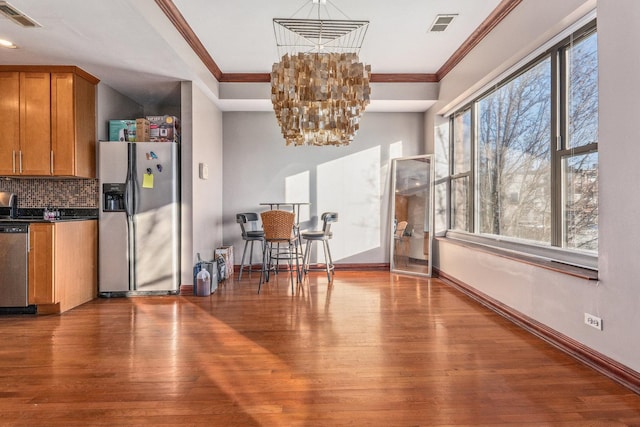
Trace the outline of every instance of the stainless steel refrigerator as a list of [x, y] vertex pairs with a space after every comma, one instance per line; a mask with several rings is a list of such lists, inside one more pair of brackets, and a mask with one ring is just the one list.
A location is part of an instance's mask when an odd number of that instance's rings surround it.
[[101, 191], [101, 204], [99, 218], [99, 291], [102, 296], [112, 296], [132, 294], [178, 293], [179, 288], [179, 244], [180, 240], [178, 144], [171, 142], [114, 142], [100, 141], [99, 146], [99, 183]]

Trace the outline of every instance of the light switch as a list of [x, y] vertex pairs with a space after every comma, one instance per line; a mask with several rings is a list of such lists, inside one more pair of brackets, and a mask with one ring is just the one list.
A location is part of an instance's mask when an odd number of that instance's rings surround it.
[[208, 165], [205, 163], [199, 163], [199, 178], [204, 180], [208, 179], [209, 172], [208, 169]]

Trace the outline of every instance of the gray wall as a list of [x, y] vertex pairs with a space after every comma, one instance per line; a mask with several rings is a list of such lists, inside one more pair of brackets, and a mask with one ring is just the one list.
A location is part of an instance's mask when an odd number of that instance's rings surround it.
[[311, 202], [310, 206], [301, 210], [301, 229], [317, 228], [319, 215], [326, 211], [338, 211], [340, 221], [333, 226], [334, 237], [331, 243], [332, 255], [336, 263], [389, 263], [389, 158], [424, 154], [424, 113], [365, 113], [358, 133], [353, 143], [342, 147], [286, 147], [273, 112], [225, 112], [223, 116], [224, 142], [223, 189], [223, 235], [225, 245], [234, 245], [235, 264], [240, 264], [243, 245], [235, 215], [241, 212], [258, 212], [268, 209], [260, 202], [285, 201]]
[[[183, 82], [181, 91], [182, 103], [182, 143], [181, 151], [182, 185], [181, 194], [182, 200], [181, 281], [185, 285], [193, 283], [192, 270], [198, 252], [204, 260], [213, 259], [214, 249], [222, 245], [222, 189], [223, 185], [222, 174], [222, 113], [214, 103], [203, 92], [200, 88], [189, 82]], [[207, 164], [209, 171], [208, 179], [201, 179], [199, 173], [199, 163]]]
[[[628, 49], [640, 45], [640, 28], [636, 24], [640, 18], [640, 3], [635, 0], [599, 0], [597, 6], [599, 57], [599, 181], [600, 185], [599, 218], [599, 282], [592, 282], [464, 248], [441, 241], [437, 242], [437, 266], [444, 272], [536, 320], [640, 372], [640, 341], [637, 334], [640, 321], [640, 265], [638, 261], [640, 236], [640, 199], [632, 189], [633, 184], [640, 181], [637, 160], [640, 156], [640, 146], [637, 142], [637, 118], [640, 114], [637, 97], [640, 92], [638, 55]], [[597, 2], [580, 0], [536, 0], [522, 3], [441, 82], [441, 101], [428, 112], [428, 122], [439, 123], [438, 113], [468, 96], [478, 84], [515, 63], [593, 8]], [[604, 331], [600, 331], [583, 324], [585, 311], [603, 318]], [[530, 21], [533, 8], [548, 10], [542, 21]], [[432, 130], [426, 136], [433, 141], [434, 135]]]
[[142, 106], [104, 83], [99, 83], [97, 89], [96, 97], [97, 103], [97, 124], [98, 140], [103, 141], [108, 140], [109, 136], [109, 120], [130, 119], [140, 117], [144, 117], [144, 110]]

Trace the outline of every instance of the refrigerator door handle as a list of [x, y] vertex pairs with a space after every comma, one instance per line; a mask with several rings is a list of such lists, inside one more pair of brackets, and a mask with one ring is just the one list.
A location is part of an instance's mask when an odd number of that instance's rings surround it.
[[132, 218], [136, 211], [135, 200], [135, 184], [136, 186], [135, 177], [135, 157], [130, 143], [127, 143], [127, 149], [128, 165], [125, 183], [124, 201], [125, 205], [125, 211], [128, 218]]
[[130, 206], [131, 206], [130, 194], [129, 187], [130, 183], [128, 173], [125, 182], [125, 188], [123, 197], [124, 207], [125, 213], [127, 217], [131, 216]]
[[134, 213], [133, 196], [133, 191], [131, 191], [131, 186], [132, 184], [130, 174], [128, 171], [125, 183], [124, 200], [124, 206], [125, 212], [127, 217], [131, 217]]

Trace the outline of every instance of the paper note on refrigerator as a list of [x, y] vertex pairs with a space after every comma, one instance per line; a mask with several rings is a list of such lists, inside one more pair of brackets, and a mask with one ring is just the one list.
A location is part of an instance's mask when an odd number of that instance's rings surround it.
[[145, 188], [153, 188], [154, 186], [154, 178], [153, 174], [145, 173], [143, 177], [143, 182], [142, 187]]

